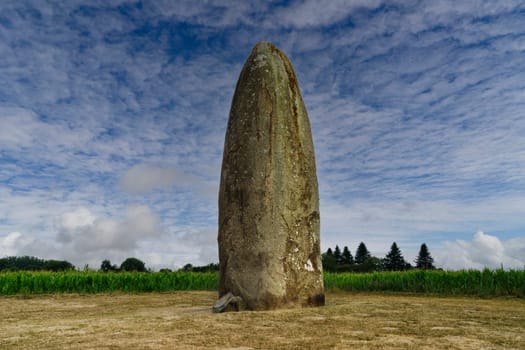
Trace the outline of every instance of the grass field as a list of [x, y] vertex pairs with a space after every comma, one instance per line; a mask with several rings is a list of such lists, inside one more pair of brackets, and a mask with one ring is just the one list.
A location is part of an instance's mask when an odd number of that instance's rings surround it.
[[217, 293], [208, 291], [186, 292], [134, 294], [64, 294], [0, 297], [0, 309], [2, 313], [0, 320], [0, 349], [264, 349], [525, 349], [525, 301], [521, 298], [497, 298], [487, 299], [456, 297], [449, 298], [393, 294], [333, 292], [328, 294], [326, 307], [258, 312], [211, 314], [211, 308]]

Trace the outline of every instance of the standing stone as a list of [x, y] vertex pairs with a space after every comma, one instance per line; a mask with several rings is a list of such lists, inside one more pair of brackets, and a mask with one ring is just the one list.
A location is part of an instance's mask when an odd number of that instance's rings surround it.
[[320, 227], [319, 202], [314, 151], [309, 121], [292, 65], [284, 53], [268, 42], [260, 42], [254, 47], [241, 72], [233, 99], [225, 139], [219, 197], [219, 231], [218, 236], [220, 268], [219, 297], [229, 293], [242, 298], [247, 308], [257, 310], [314, 305], [324, 305], [324, 292], [320, 251]]

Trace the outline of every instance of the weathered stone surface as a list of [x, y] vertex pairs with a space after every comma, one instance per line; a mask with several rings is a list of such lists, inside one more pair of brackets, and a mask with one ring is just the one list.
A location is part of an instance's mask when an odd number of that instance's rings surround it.
[[219, 238], [220, 281], [219, 296], [229, 293], [242, 298], [248, 308], [257, 310], [310, 305], [324, 305], [324, 294], [319, 236], [320, 224], [318, 189], [313, 145], [309, 121], [292, 65], [286, 55], [270, 43], [261, 42], [254, 47], [241, 72], [231, 106], [225, 141], [219, 197]]

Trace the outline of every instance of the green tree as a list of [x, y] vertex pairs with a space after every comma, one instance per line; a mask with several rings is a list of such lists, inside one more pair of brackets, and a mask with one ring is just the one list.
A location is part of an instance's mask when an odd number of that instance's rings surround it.
[[336, 245], [334, 252], [334, 256], [337, 264], [342, 264], [342, 256], [341, 251], [338, 245]]
[[188, 263], [184, 265], [181, 270], [185, 272], [192, 272], [193, 270], [193, 265], [190, 263]]
[[395, 242], [392, 243], [389, 253], [386, 256], [384, 260], [384, 266], [385, 270], [394, 271], [401, 271], [407, 269], [407, 264], [402, 255], [401, 251]]
[[136, 258], [132, 257], [128, 258], [121, 264], [120, 269], [123, 271], [131, 271], [146, 272], [145, 263], [140, 260]]
[[327, 252], [322, 254], [321, 256], [322, 260], [323, 271], [331, 272], [335, 272], [337, 268], [337, 264], [336, 259], [332, 252], [330, 248], [329, 248]]
[[371, 255], [366, 246], [363, 242], [361, 242], [358, 247], [356, 251], [355, 259], [355, 263], [358, 264], [362, 264], [368, 259], [372, 256]]
[[368, 258], [362, 263], [358, 265], [355, 265], [355, 271], [362, 272], [366, 272], [383, 271], [384, 269], [384, 264], [383, 259], [373, 256], [371, 256]]
[[17, 271], [35, 271], [39, 270], [58, 271], [63, 271], [71, 269], [75, 269], [73, 265], [67, 261], [57, 260], [45, 260], [30, 256], [24, 256], [20, 257], [12, 256], [0, 259], [0, 270]]
[[421, 269], [435, 269], [435, 267], [433, 264], [434, 261], [425, 243], [423, 243], [420, 248], [418, 256], [415, 262], [416, 264], [416, 268]]
[[354, 259], [352, 255], [347, 246], [346, 245], [343, 249], [342, 255], [342, 264], [347, 265], [353, 265], [354, 263]]
[[106, 259], [107, 260], [103, 260], [101, 265], [100, 270], [103, 272], [118, 271], [118, 267], [116, 265], [112, 265], [110, 261]]
[[16, 257], [18, 256], [12, 256], [1, 259], [0, 265], [3, 270], [18, 271], [27, 271], [44, 270], [45, 261], [36, 257], [28, 256]]
[[200, 266], [192, 266], [191, 271], [196, 272], [214, 272], [219, 271], [219, 264], [217, 263], [209, 263], [208, 265]]
[[45, 270], [57, 272], [62, 271], [74, 270], [74, 265], [67, 261], [57, 260], [46, 260], [43, 267]]

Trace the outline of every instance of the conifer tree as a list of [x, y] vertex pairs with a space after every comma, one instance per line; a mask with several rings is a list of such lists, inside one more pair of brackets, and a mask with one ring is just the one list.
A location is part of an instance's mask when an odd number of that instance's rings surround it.
[[361, 242], [358, 247], [356, 251], [355, 259], [355, 263], [358, 264], [362, 264], [368, 259], [372, 256], [371, 255], [366, 246], [363, 242]]
[[324, 271], [335, 272], [337, 268], [337, 263], [331, 248], [327, 248], [329, 249], [325, 252], [327, 253], [322, 254], [322, 263], [323, 269]]
[[353, 265], [354, 263], [354, 259], [352, 255], [347, 246], [346, 245], [343, 249], [342, 256], [342, 263], [345, 265]]
[[433, 259], [425, 243], [424, 242], [421, 246], [418, 256], [415, 262], [416, 262], [416, 268], [423, 269], [435, 269], [435, 267], [433, 264]]
[[385, 270], [396, 271], [401, 271], [406, 269], [407, 264], [402, 255], [401, 251], [397, 245], [394, 241], [391, 247], [389, 252], [386, 256], [384, 260], [384, 264]]
[[334, 252], [334, 256], [337, 263], [338, 264], [342, 264], [342, 258], [341, 251], [338, 245], [336, 245]]

